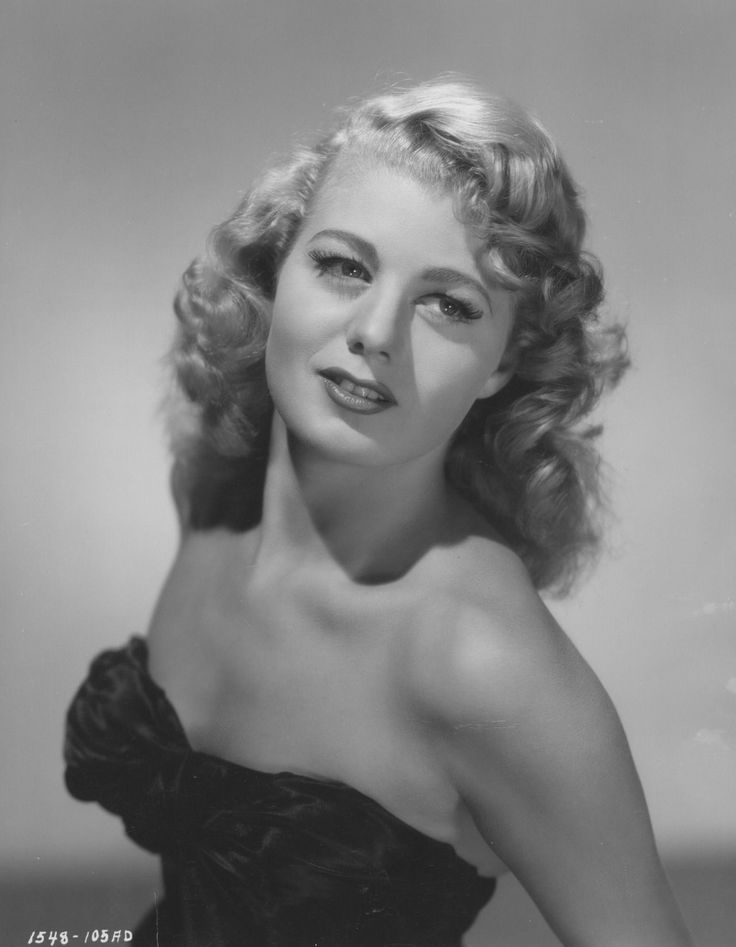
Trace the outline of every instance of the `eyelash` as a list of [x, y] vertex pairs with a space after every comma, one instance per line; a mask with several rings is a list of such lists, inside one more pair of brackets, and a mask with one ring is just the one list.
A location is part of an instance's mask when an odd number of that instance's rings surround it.
[[[369, 283], [372, 279], [365, 266], [356, 258], [315, 249], [310, 251], [308, 255], [314, 263], [320, 277], [327, 276], [339, 281], [351, 281], [358, 280]], [[448, 303], [456, 309], [457, 314], [453, 315], [443, 312], [443, 316], [451, 321], [464, 323], [474, 321], [482, 317], [483, 312], [466, 302], [445, 294], [438, 293], [433, 295], [439, 302], [441, 306]], [[334, 268], [345, 263], [362, 271], [363, 276], [350, 276], [344, 273], [335, 272]]]
[[458, 309], [458, 315], [452, 316], [443, 312], [445, 316], [453, 321], [462, 322], [471, 322], [483, 317], [483, 312], [466, 302], [461, 301], [451, 296], [440, 294], [437, 298], [441, 301], [441, 305], [448, 302]]
[[[352, 280], [355, 279], [363, 279], [367, 282], [370, 282], [370, 275], [362, 263], [358, 259], [320, 250], [313, 250], [309, 252], [309, 256], [313, 261], [320, 276], [328, 275], [338, 279]], [[333, 268], [340, 264], [346, 264], [346, 263], [361, 270], [366, 275], [363, 277], [348, 276], [347, 274], [333, 272]]]

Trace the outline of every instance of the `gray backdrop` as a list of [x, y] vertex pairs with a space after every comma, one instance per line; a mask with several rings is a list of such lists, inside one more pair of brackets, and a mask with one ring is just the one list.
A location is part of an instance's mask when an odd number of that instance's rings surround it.
[[590, 244], [607, 265], [609, 309], [629, 323], [635, 369], [604, 410], [612, 495], [617, 514], [609, 555], [575, 600], [552, 607], [610, 689], [627, 728], [666, 857], [732, 857], [736, 849], [736, 627], [734, 471], [736, 467], [733, 274], [736, 245], [734, 65], [736, 8], [729, 0], [625, 0], [610, 4], [569, 0], [457, 0], [453, 2], [310, 0], [6, 0], [0, 15], [2, 198], [0, 236], [2, 469], [0, 731], [0, 873], [27, 876], [29, 887], [57, 872], [111, 866], [151, 872], [151, 862], [125, 841], [114, 819], [65, 797], [60, 754], [64, 709], [92, 654], [145, 629], [155, 596], [173, 554], [176, 531], [166, 489], [167, 465], [157, 407], [163, 388], [160, 361], [172, 327], [170, 301], [179, 273], [258, 170], [327, 119], [333, 106], [395, 78], [423, 79], [452, 69], [535, 109], [558, 141], [586, 192], [591, 221]]

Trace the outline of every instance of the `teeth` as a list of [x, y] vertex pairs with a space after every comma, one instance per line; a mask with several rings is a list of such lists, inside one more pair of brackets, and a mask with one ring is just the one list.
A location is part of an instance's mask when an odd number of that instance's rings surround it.
[[342, 379], [340, 383], [339, 387], [349, 393], [370, 401], [378, 401], [383, 400], [379, 394], [371, 389], [357, 385], [346, 379]]

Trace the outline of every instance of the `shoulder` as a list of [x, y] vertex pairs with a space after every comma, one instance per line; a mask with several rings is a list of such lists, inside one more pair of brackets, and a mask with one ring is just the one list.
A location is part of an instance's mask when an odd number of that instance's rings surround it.
[[455, 564], [424, 601], [420, 623], [413, 634], [410, 667], [412, 699], [423, 720], [430, 720], [439, 735], [458, 741], [465, 731], [481, 735], [487, 752], [526, 754], [533, 751], [540, 740], [563, 742], [573, 730], [579, 738], [588, 733], [594, 742], [606, 733], [613, 741], [621, 739], [619, 719], [601, 682], [548, 609], [533, 586], [522, 563], [510, 550], [477, 538], [455, 551]]
[[180, 633], [182, 628], [192, 626], [199, 629], [198, 633], [204, 634], [215, 616], [227, 612], [238, 590], [238, 571], [247, 557], [252, 541], [248, 534], [235, 534], [223, 529], [201, 530], [188, 529], [181, 534], [177, 551], [158, 598], [149, 627], [149, 637], [154, 636], [163, 628], [171, 628], [173, 633]]
[[409, 671], [413, 712], [429, 737], [434, 758], [487, 843], [522, 883], [564, 943], [613, 943], [686, 944], [688, 940], [661, 869], [642, 790], [620, 720], [601, 682], [552, 616], [511, 554], [480, 551], [481, 564], [494, 567], [483, 584], [476, 570], [478, 551], [461, 549], [470, 559], [444, 583], [438, 581], [435, 601], [423, 605], [423, 622], [413, 630]]

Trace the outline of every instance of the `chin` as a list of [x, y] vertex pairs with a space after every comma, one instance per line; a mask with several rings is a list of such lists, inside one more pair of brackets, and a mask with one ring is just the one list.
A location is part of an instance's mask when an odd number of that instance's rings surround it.
[[318, 430], [314, 429], [307, 431], [285, 424], [290, 444], [302, 453], [307, 453], [324, 460], [340, 464], [349, 464], [374, 467], [386, 466], [400, 461], [378, 438], [370, 437], [344, 424], [340, 425], [341, 429], [336, 429], [337, 425], [325, 425]]

